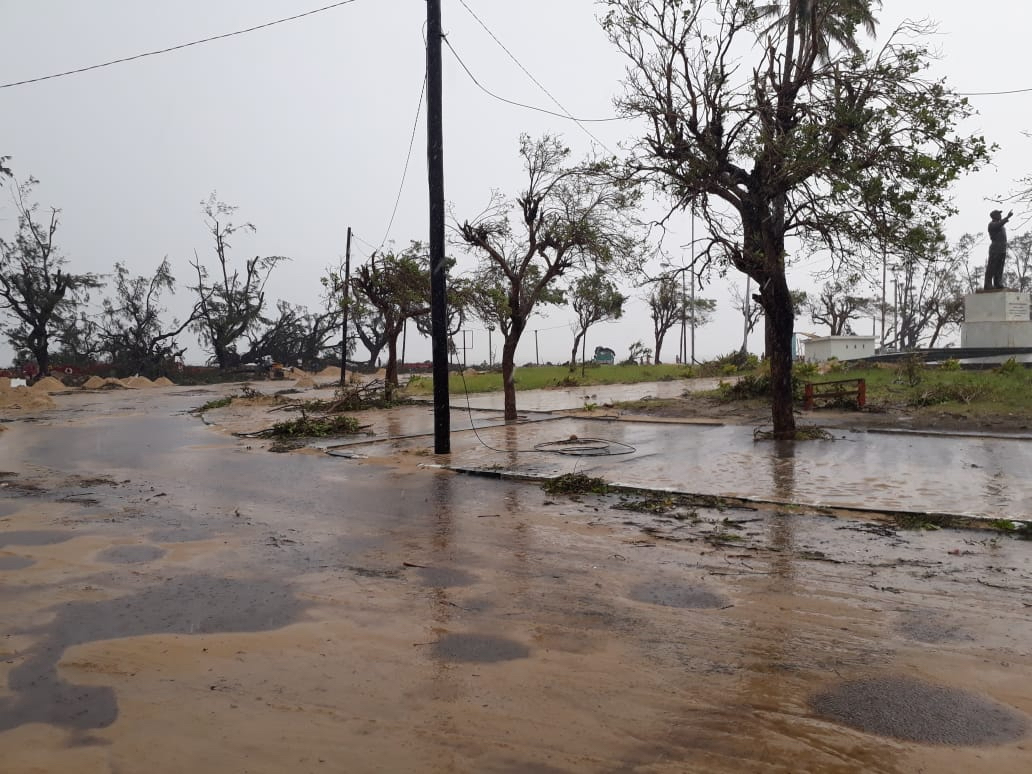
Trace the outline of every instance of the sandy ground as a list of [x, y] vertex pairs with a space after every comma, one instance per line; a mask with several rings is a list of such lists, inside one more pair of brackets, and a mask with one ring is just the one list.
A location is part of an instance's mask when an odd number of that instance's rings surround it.
[[[270, 407], [259, 402], [197, 417], [187, 411], [231, 389], [158, 388], [52, 396], [57, 408], [5, 415], [0, 451], [0, 770], [6, 772], [539, 772], [1026, 772], [1031, 768], [1032, 544], [988, 532], [899, 530], [873, 520], [837, 518], [794, 508], [718, 509], [616, 497], [548, 495], [534, 484], [456, 475], [426, 448], [349, 460], [309, 451], [270, 455], [267, 444], [226, 432], [268, 424]], [[371, 419], [404, 436], [405, 414]]]

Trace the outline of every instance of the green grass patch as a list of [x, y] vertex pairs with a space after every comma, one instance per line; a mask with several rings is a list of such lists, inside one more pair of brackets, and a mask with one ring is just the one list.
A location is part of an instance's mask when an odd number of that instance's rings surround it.
[[[587, 368], [583, 377], [579, 366], [572, 374], [566, 366], [529, 366], [519, 367], [515, 370], [514, 379], [518, 391], [541, 389], [579, 387], [606, 384], [622, 384], [692, 378], [693, 374], [691, 367], [675, 364], [654, 365], [613, 365]], [[451, 372], [449, 380], [449, 392], [453, 394], [490, 392], [501, 391], [503, 387], [501, 371], [489, 371], [464, 375]], [[432, 377], [416, 376], [411, 378], [404, 391], [409, 395], [430, 395], [433, 390]]]
[[[868, 406], [896, 406], [919, 409], [933, 407], [937, 410], [961, 413], [971, 416], [1011, 414], [1027, 417], [1032, 413], [1032, 370], [1006, 364], [997, 370], [966, 370], [949, 367], [943, 369], [908, 362], [896, 367], [849, 368], [847, 378], [861, 378], [866, 381]], [[812, 381], [833, 381], [834, 377], [812, 379]]]
[[232, 403], [234, 396], [231, 395], [210, 400], [198, 408], [194, 409], [194, 413], [201, 413], [212, 410], [229, 406]]

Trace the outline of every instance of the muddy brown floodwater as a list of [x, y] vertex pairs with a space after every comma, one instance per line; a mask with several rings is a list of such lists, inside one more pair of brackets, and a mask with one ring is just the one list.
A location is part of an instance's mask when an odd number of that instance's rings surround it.
[[[81, 773], [482, 772], [501, 774], [599, 772], [1027, 772], [1032, 770], [1032, 544], [990, 531], [902, 530], [875, 517], [848, 518], [813, 507], [670, 508], [647, 497], [547, 495], [532, 483], [457, 474], [429, 452], [425, 410], [408, 408], [368, 419], [383, 435], [348, 459], [308, 450], [272, 455], [263, 442], [233, 437], [225, 429], [268, 424], [267, 406], [213, 411], [202, 421], [188, 411], [231, 388], [173, 389], [55, 395], [56, 409], [6, 414], [0, 439], [0, 771]], [[669, 425], [640, 425], [619, 431], [639, 448], [672, 443]], [[707, 435], [734, 448], [738, 479], [749, 483], [749, 446], [726, 429]], [[830, 461], [810, 480], [804, 451], [795, 489], [821, 497], [820, 481], [836, 478]], [[529, 444], [530, 425], [494, 427], [492, 438], [514, 450]], [[691, 480], [706, 492], [706, 458], [691, 457]], [[863, 480], [863, 455], [843, 454], [852, 481]], [[467, 433], [456, 456], [475, 457], [475, 443]], [[639, 451], [626, 470], [648, 470], [648, 458]], [[730, 455], [716, 455], [722, 473], [736, 464]], [[678, 463], [668, 455], [655, 458], [667, 470]], [[931, 440], [908, 448], [935, 453]]]

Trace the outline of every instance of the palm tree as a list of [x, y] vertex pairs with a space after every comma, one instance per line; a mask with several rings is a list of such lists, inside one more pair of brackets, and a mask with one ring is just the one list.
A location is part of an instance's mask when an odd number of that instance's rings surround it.
[[860, 49], [856, 38], [858, 29], [862, 27], [872, 37], [876, 30], [876, 20], [873, 13], [875, 7], [880, 10], [882, 4], [881, 0], [781, 0], [757, 7], [758, 20], [774, 19], [762, 32], [767, 36], [780, 27], [786, 27], [801, 39], [805, 39], [812, 28], [816, 33], [820, 58], [826, 62], [830, 57], [830, 44], [833, 43], [853, 53], [859, 53]]

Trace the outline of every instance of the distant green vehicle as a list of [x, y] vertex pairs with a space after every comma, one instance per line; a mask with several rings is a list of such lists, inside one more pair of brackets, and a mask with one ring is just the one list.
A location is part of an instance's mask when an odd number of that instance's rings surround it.
[[606, 364], [611, 365], [615, 363], [615, 351], [609, 348], [600, 346], [595, 348], [594, 353], [593, 361], [600, 364]]

